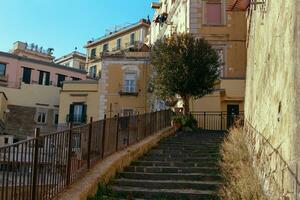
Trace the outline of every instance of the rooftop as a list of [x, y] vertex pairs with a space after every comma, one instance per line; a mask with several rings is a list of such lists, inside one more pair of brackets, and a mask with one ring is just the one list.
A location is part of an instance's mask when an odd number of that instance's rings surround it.
[[129, 30], [133, 29], [142, 25], [145, 26], [149, 27], [151, 22], [149, 21], [151, 20], [142, 19], [138, 22], [133, 24], [130, 24], [130, 25], [115, 29], [114, 31], [110, 31], [105, 35], [94, 40], [92, 40], [88, 41], [86, 46], [84, 46], [85, 48], [90, 47], [103, 41], [110, 38], [122, 33], [123, 33]]
[[78, 72], [84, 74], [86, 74], [86, 71], [74, 68], [64, 66], [64, 65], [57, 64], [53, 62], [49, 62], [41, 60], [31, 58], [17, 55], [16, 54], [4, 52], [0, 51], [0, 56], [2, 56], [17, 59], [22, 61], [32, 62], [37, 64], [46, 65], [48, 66], [57, 68], [71, 71]]
[[83, 59], [86, 59], [86, 54], [80, 53], [82, 52], [74, 51], [68, 54], [58, 58], [54, 60], [55, 63], [59, 63], [63, 61], [67, 60], [74, 57], [79, 57]]

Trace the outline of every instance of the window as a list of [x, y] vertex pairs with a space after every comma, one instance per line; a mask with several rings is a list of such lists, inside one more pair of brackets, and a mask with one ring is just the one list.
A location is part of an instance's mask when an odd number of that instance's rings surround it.
[[121, 38], [117, 39], [116, 49], [119, 50], [121, 47]]
[[96, 66], [93, 66], [89, 68], [89, 74], [91, 78], [96, 78]]
[[91, 51], [90, 57], [93, 58], [97, 57], [96, 56], [96, 48], [93, 48]]
[[63, 83], [61, 82], [65, 81], [65, 77], [67, 77], [65, 75], [57, 74], [57, 85], [58, 87], [62, 87], [63, 85]]
[[124, 89], [126, 93], [135, 93], [136, 91], [136, 73], [134, 72], [126, 72], [125, 74]]
[[132, 116], [134, 113], [133, 109], [123, 109], [123, 116]]
[[85, 104], [81, 103], [74, 103], [70, 105], [69, 116], [69, 120], [70, 122], [79, 123], [85, 123], [86, 121], [86, 114], [87, 106]]
[[41, 108], [37, 108], [36, 113], [35, 119], [36, 123], [41, 124], [46, 124], [47, 114], [47, 109]]
[[81, 62], [79, 64], [79, 69], [84, 70], [85, 70], [85, 63]]
[[5, 76], [6, 68], [6, 64], [2, 63], [0, 63], [0, 76]]
[[205, 7], [206, 9], [205, 13], [206, 15], [206, 24], [211, 25], [220, 25], [224, 24], [222, 22], [222, 3], [221, 1], [216, 1], [213, 3], [207, 2]]
[[66, 65], [64, 66], [69, 67], [70, 66], [70, 62], [64, 64]]
[[31, 69], [29, 68], [23, 67], [23, 73], [22, 82], [24, 82], [26, 84], [30, 84], [31, 82]]
[[4, 144], [8, 144], [9, 138], [5, 137], [4, 140]]
[[49, 85], [50, 83], [50, 72], [40, 71], [39, 78], [39, 84], [42, 85]]
[[106, 44], [103, 45], [103, 51], [108, 51], [109, 46], [107, 42]]
[[130, 36], [130, 45], [134, 45], [135, 39], [135, 33], [132, 33]]

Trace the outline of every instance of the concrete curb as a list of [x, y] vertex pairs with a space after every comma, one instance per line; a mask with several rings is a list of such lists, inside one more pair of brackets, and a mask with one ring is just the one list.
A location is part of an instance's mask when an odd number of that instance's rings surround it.
[[98, 183], [101, 182], [107, 183], [110, 179], [114, 177], [118, 171], [129, 165], [133, 161], [141, 156], [158, 143], [161, 139], [170, 135], [174, 132], [174, 128], [168, 127], [147, 138], [136, 144], [125, 149], [110, 156], [96, 164], [90, 171], [85, 174], [82, 178], [78, 180], [68, 188], [55, 199], [60, 200], [86, 200], [88, 196], [93, 196], [96, 192], [98, 187]]

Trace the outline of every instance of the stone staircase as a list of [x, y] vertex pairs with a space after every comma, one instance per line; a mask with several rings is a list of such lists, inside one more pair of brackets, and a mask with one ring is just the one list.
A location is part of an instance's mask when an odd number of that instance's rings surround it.
[[111, 182], [110, 186], [114, 194], [120, 199], [142, 199], [163, 200], [174, 199], [178, 200], [195, 199], [218, 199], [217, 191], [222, 183], [222, 178], [220, 174], [218, 166], [219, 152], [219, 147], [223, 139], [224, 134], [220, 132], [190, 132], [186, 133], [179, 133], [173, 136], [164, 139], [154, 148], [138, 160], [131, 163], [131, 165], [118, 174], [116, 178]]

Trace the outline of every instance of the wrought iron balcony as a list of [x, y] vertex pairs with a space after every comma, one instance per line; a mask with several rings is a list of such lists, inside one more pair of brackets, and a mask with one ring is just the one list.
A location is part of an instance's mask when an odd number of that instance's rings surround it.
[[138, 88], [140, 88], [139, 85], [134, 85], [128, 86], [130, 85], [125, 85], [119, 84], [119, 94], [122, 96], [138, 96], [140, 91], [142, 91]]

